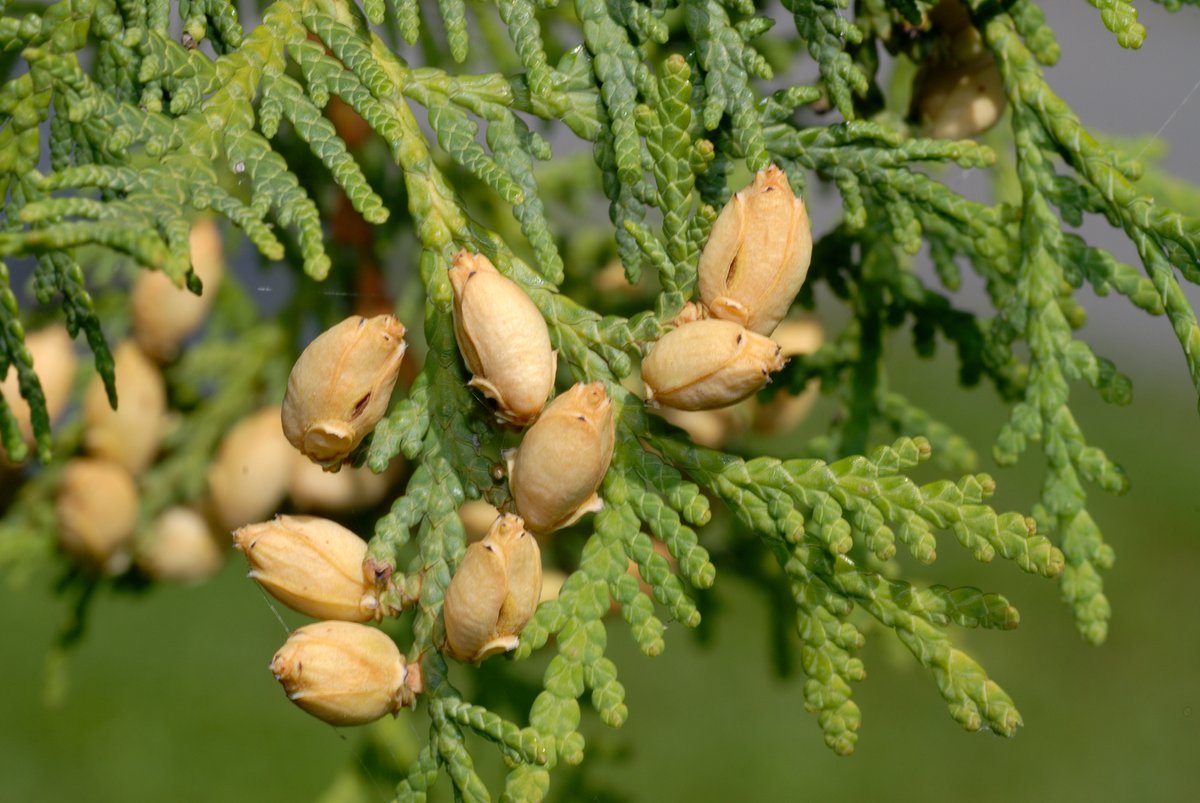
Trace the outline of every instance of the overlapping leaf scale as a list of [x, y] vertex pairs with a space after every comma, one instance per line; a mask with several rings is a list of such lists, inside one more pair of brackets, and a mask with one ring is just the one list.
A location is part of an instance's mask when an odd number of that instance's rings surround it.
[[637, 224], [645, 217], [645, 205], [640, 199], [643, 193], [643, 146], [636, 127], [637, 86], [634, 71], [641, 61], [624, 28], [612, 16], [607, 3], [602, 0], [577, 0], [575, 7], [583, 27], [585, 45], [592, 56], [592, 66], [608, 116], [609, 127], [600, 131], [594, 147], [595, 159], [603, 174], [603, 189], [610, 202], [610, 218], [616, 227], [616, 234], [620, 255], [630, 282], [636, 283], [640, 275], [641, 258], [636, 242], [626, 226], [627, 220]]
[[741, 33], [732, 26], [725, 10], [716, 0], [688, 0], [685, 4], [685, 20], [689, 33], [697, 47], [698, 60], [703, 70], [705, 93], [702, 109], [702, 123], [707, 130], [715, 129], [726, 112], [730, 116], [733, 140], [751, 170], [763, 170], [770, 162], [766, 147], [758, 105], [757, 94], [750, 83], [752, 77], [769, 80], [774, 76], [765, 59], [747, 44]]
[[[1152, 198], [1142, 195], [1114, 161], [1111, 150], [1100, 145], [1082, 126], [1077, 116], [1048, 86], [1033, 55], [1016, 34], [1012, 20], [1004, 14], [993, 17], [984, 28], [985, 40], [996, 55], [1010, 102], [1021, 112], [1018, 121], [1027, 138], [1049, 137], [1054, 149], [1105, 200], [1107, 216], [1119, 223], [1138, 250], [1147, 274], [1161, 297], [1164, 308], [1182, 348], [1194, 385], [1200, 390], [1200, 325], [1174, 274], [1174, 268], [1183, 271], [1186, 277], [1200, 256], [1200, 221], [1155, 204]], [[1035, 152], [1028, 145], [1018, 151], [1029, 159]], [[1035, 119], [1037, 124], [1019, 121], [1025, 116]], [[1028, 179], [1031, 185], [1037, 183], [1036, 174]]]
[[847, 46], [862, 43], [862, 31], [842, 15], [847, 0], [783, 0], [784, 8], [791, 12], [799, 35], [806, 43], [810, 54], [818, 63], [823, 81], [832, 103], [847, 121], [856, 118], [853, 95], [865, 96], [868, 86], [867, 76], [846, 50]]

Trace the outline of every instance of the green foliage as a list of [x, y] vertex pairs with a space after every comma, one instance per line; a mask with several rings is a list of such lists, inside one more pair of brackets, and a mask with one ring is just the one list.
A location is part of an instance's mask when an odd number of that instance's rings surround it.
[[[905, 581], [901, 548], [920, 565], [935, 562], [940, 530], [983, 563], [1002, 557], [1028, 573], [1058, 580], [1084, 639], [1103, 642], [1111, 609], [1100, 579], [1114, 559], [1087, 507], [1087, 484], [1119, 495], [1129, 486], [1121, 468], [1084, 436], [1069, 403], [1080, 379], [1114, 405], [1129, 401], [1129, 380], [1076, 335], [1085, 317], [1074, 295], [1085, 285], [1169, 320], [1200, 391], [1200, 328], [1179, 281], [1200, 282], [1200, 221], [1158, 203], [1138, 182], [1143, 166], [1096, 140], [1047, 85], [1041, 68], [1059, 59], [1058, 45], [1034, 2], [967, 4], [999, 68], [1010, 113], [1017, 196], [990, 206], [955, 193], [938, 179], [938, 167], [1003, 170], [991, 146], [917, 137], [885, 110], [877, 83], [877, 46], [902, 50], [901, 25], [920, 30], [929, 2], [864, 2], [857, 22], [841, 0], [783, 0], [796, 31], [781, 34], [750, 0], [544, 3], [516, 0], [471, 5], [482, 33], [476, 38], [463, 0], [439, 0], [440, 39], [423, 27], [433, 7], [408, 0], [276, 0], [248, 30], [229, 0], [61, 0], [26, 16], [0, 16], [0, 45], [21, 57], [0, 88], [0, 378], [14, 365], [45, 469], [25, 483], [0, 530], [0, 562], [52, 561], [54, 468], [79, 438], [53, 434], [7, 266], [31, 263], [33, 296], [45, 306], [57, 297], [71, 335], [84, 333], [113, 404], [117, 402], [107, 339], [120, 335], [119, 316], [96, 312], [115, 289], [87, 280], [102, 253], [200, 290], [188, 257], [188, 231], [196, 213], [210, 210], [241, 231], [263, 259], [296, 267], [297, 293], [280, 315], [262, 321], [239, 290], [223, 290], [210, 328], [167, 373], [175, 405], [184, 417], [141, 485], [143, 523], [169, 505], [201, 499], [205, 466], [222, 434], [260, 399], [276, 400], [306, 325], [347, 312], [315, 284], [353, 287], [327, 231], [336, 197], [374, 228], [406, 322], [426, 349], [421, 372], [357, 457], [381, 474], [398, 454], [415, 464], [404, 491], [375, 522], [368, 559], [395, 583], [383, 605], [405, 620], [408, 660], [422, 666], [430, 738], [405, 767], [397, 798], [422, 801], [444, 770], [461, 799], [490, 799], [469, 752], [468, 732], [492, 742], [508, 764], [505, 799], [543, 799], [555, 767], [584, 760], [581, 699], [614, 728], [629, 716], [617, 665], [605, 655], [613, 603], [644, 655], [663, 652], [669, 624], [700, 625], [699, 592], [714, 585], [720, 563], [747, 544], [770, 558], [756, 569], [764, 586], [793, 604], [808, 706], [834, 752], [852, 752], [862, 718], [851, 689], [866, 673], [858, 653], [870, 628], [891, 632], [930, 673], [952, 716], [963, 728], [1011, 736], [1022, 722], [1013, 700], [953, 640], [949, 626], [1012, 630], [1020, 616], [1001, 593]], [[502, 712], [472, 702], [449, 678], [441, 603], [467, 541], [457, 510], [468, 498], [510, 503], [497, 463], [511, 441], [469, 389], [454, 335], [447, 267], [460, 248], [486, 254], [541, 310], [570, 381], [603, 381], [618, 417], [615, 457], [601, 489], [605, 508], [583, 524], [560, 597], [540, 605], [512, 659], [552, 652], [528, 711]], [[782, 459], [701, 448], [648, 411], [623, 380], [693, 292], [699, 255], [718, 209], [746, 174], [776, 163], [799, 190], [824, 181], [840, 192], [843, 219], [819, 237], [800, 305], [841, 326], [816, 353], [794, 359], [767, 393], [797, 393], [816, 377], [839, 411], [803, 454]], [[944, 343], [954, 346], [964, 387], [986, 379], [1012, 408], [992, 447], [999, 464], [1016, 464], [1035, 443], [1046, 458], [1045, 484], [1031, 516], [992, 509], [993, 478], [975, 472], [975, 447], [889, 386], [885, 360], [901, 329], [924, 357]], [[584, 304], [592, 274], [615, 252], [631, 285], [651, 273], [631, 315], [607, 300]], [[1102, 214], [1136, 245], [1142, 268], [1124, 264], [1063, 227]], [[1128, 2], [1093, 2], [1123, 47], [1140, 47], [1145, 33]], [[981, 277], [994, 314], [979, 317], [955, 303], [964, 268]], [[26, 457], [10, 400], [0, 399], [0, 442], [11, 461]], [[335, 97], [364, 121], [372, 134], [360, 148], [334, 122]], [[801, 49], [815, 62], [821, 85], [791, 84], [790, 60]], [[706, 536], [716, 499], [734, 518], [728, 546]], [[961, 479], [918, 483], [910, 477], [928, 459]], [[937, 282], [923, 280], [911, 260], [927, 243]], [[593, 191], [606, 199], [611, 227], [590, 224]], [[555, 27], [578, 26], [582, 45], [559, 43]], [[419, 66], [396, 52], [400, 40], [424, 53]], [[571, 137], [590, 146], [590, 159], [573, 157]], [[818, 125], [813, 109], [840, 113]]]

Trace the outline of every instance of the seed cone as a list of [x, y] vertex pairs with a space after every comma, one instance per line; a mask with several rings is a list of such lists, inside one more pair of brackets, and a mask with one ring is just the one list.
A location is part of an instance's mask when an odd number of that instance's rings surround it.
[[214, 219], [202, 217], [193, 224], [190, 235], [191, 267], [203, 284], [202, 294], [197, 296], [185, 288], [178, 287], [163, 272], [147, 270], [140, 272], [131, 290], [130, 307], [134, 338], [145, 353], [159, 362], [169, 361], [178, 355], [181, 343], [201, 326], [211, 308], [225, 268], [220, 231]]
[[469, 384], [497, 403], [497, 419], [518, 426], [525, 426], [537, 419], [553, 387], [556, 365], [546, 324], [537, 308], [521, 288], [498, 272], [486, 256], [463, 251], [456, 256], [449, 275], [454, 294], [454, 322], [457, 341], [465, 361], [474, 376]]
[[229, 530], [263, 519], [276, 511], [284, 498], [296, 456], [281, 432], [280, 407], [267, 407], [242, 420], [229, 431], [219, 446], [215, 460], [209, 468], [207, 479], [215, 517], [224, 529]]
[[961, 2], [941, 2], [930, 17], [935, 29], [941, 32], [944, 47], [923, 64], [914, 79], [912, 107], [914, 117], [920, 120], [925, 136], [944, 139], [963, 139], [983, 133], [995, 124], [1004, 112], [1006, 101], [1002, 80], [994, 57], [985, 45], [979, 30], [971, 26], [969, 18]]
[[812, 241], [810, 223], [804, 203], [792, 193], [785, 174], [778, 167], [770, 166], [757, 174], [751, 186], [737, 193], [723, 209], [714, 224], [699, 261], [698, 280], [701, 301], [714, 317], [738, 323], [754, 333], [769, 335], [786, 314], [806, 277], [812, 254]]
[[406, 348], [404, 326], [390, 314], [370, 318], [352, 316], [324, 332], [311, 342], [297, 360], [290, 375], [282, 409], [283, 429], [288, 441], [304, 455], [327, 470], [336, 471], [346, 457], [376, 425], [386, 411]]
[[394, 714], [413, 701], [414, 691], [406, 662], [395, 643], [384, 633], [368, 626], [345, 622], [330, 621], [316, 623], [296, 629], [273, 657], [270, 668], [292, 702], [310, 714], [334, 726], [360, 725], [374, 721], [389, 713]]
[[497, 519], [485, 539], [468, 546], [466, 553], [446, 591], [443, 608], [448, 652], [459, 661], [478, 662], [494, 654], [515, 649], [519, 635], [536, 608], [542, 587], [542, 571], [540, 553], [536, 540], [527, 532], [521, 517], [506, 514]]
[[[41, 385], [49, 418], [52, 423], [61, 415], [68, 403], [78, 361], [74, 351], [73, 340], [64, 326], [52, 326], [41, 330], [27, 333], [25, 337], [25, 344], [33, 361], [33, 367]], [[17, 371], [11, 365], [0, 383], [0, 393], [16, 418], [18, 427], [24, 441], [31, 446], [35, 443], [29, 406], [20, 395]], [[4, 465], [4, 456], [0, 452], [0, 465]]]
[[362, 622], [375, 618], [379, 611], [378, 599], [364, 578], [363, 565], [367, 552], [367, 544], [351, 531], [331, 520], [308, 516], [284, 516], [240, 528], [233, 533], [235, 547], [243, 552], [250, 567], [249, 575], [277, 599], [297, 611], [315, 618]]
[[132, 538], [138, 515], [138, 497], [134, 480], [125, 468], [111, 461], [82, 458], [75, 458], [68, 462], [63, 471], [56, 504], [60, 545], [76, 558], [112, 574], [121, 573], [128, 565], [128, 547]]
[[587, 513], [599, 510], [603, 504], [597, 492], [611, 461], [615, 436], [612, 405], [601, 382], [580, 383], [555, 398], [525, 435], [520, 446], [510, 458], [510, 486], [517, 509], [531, 532], [542, 534], [570, 525]]
[[189, 507], [177, 506], [165, 511], [155, 519], [145, 542], [137, 545], [136, 562], [144, 573], [159, 580], [184, 583], [198, 583], [210, 577], [220, 569], [224, 558], [224, 550], [203, 515]]
[[685, 324], [663, 336], [642, 363], [642, 377], [647, 389], [648, 402], [684, 410], [700, 410], [726, 407], [749, 396], [765, 385], [771, 372], [781, 369], [786, 361], [780, 356], [780, 346], [770, 339], [754, 333], [735, 323], [716, 319], [706, 319]]
[[159, 367], [144, 355], [136, 344], [127, 341], [120, 344], [114, 352], [114, 359], [118, 406], [115, 410], [111, 407], [102, 381], [99, 376], [94, 377], [88, 387], [83, 402], [83, 413], [86, 424], [85, 443], [88, 451], [95, 456], [115, 461], [137, 476], [152, 463], [159, 449], [166, 426], [167, 404], [165, 383]]

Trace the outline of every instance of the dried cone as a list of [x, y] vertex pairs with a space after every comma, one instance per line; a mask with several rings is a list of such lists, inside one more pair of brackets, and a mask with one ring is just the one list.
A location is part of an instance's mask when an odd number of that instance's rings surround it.
[[716, 319], [706, 319], [685, 324], [663, 336], [643, 361], [641, 373], [647, 389], [648, 402], [684, 410], [705, 410], [729, 406], [751, 395], [766, 384], [770, 373], [783, 367], [784, 363], [778, 344], [735, 323]]
[[284, 516], [240, 528], [233, 533], [235, 547], [243, 552], [250, 567], [249, 575], [277, 599], [297, 611], [315, 618], [362, 622], [375, 618], [379, 611], [378, 599], [364, 578], [363, 563], [367, 554], [367, 544], [350, 530], [330, 520], [309, 516]]
[[268, 407], [255, 413], [234, 426], [221, 442], [207, 477], [214, 515], [223, 528], [229, 530], [265, 518], [277, 510], [285, 495], [296, 457], [282, 432], [279, 407]]
[[220, 569], [224, 558], [224, 550], [203, 515], [189, 507], [177, 506], [168, 509], [158, 516], [151, 526], [148, 539], [137, 544], [136, 560], [140, 569], [149, 576], [159, 580], [184, 583], [198, 583], [210, 577]]
[[463, 525], [468, 541], [473, 542], [481, 540], [485, 537], [501, 514], [497, 508], [483, 499], [466, 501], [459, 509], [458, 514]]
[[529, 297], [513, 282], [500, 274], [485, 256], [462, 251], [456, 256], [449, 277], [454, 293], [454, 323], [457, 342], [473, 378], [467, 383], [497, 403], [497, 419], [518, 426], [527, 426], [536, 419], [552, 389], [556, 370], [556, 362], [545, 321]]
[[118, 407], [114, 410], [110, 405], [102, 380], [96, 375], [89, 384], [83, 402], [83, 412], [86, 425], [85, 446], [94, 456], [115, 461], [137, 476], [152, 463], [159, 449], [167, 424], [167, 404], [165, 383], [159, 367], [144, 355], [136, 344], [127, 341], [120, 344], [114, 352], [114, 360]]
[[411, 677], [405, 660], [393, 640], [381, 631], [364, 625], [345, 622], [330, 621], [316, 623], [297, 629], [273, 657], [270, 668], [292, 702], [310, 714], [334, 726], [362, 725], [396, 712], [413, 701], [415, 677]]
[[311, 342], [299, 357], [290, 374], [282, 410], [283, 430], [289, 442], [312, 461], [335, 472], [347, 456], [375, 426], [385, 413], [397, 378], [406, 348], [404, 327], [393, 315], [380, 315], [372, 318], [352, 316], [324, 332]]
[[963, 139], [983, 133], [995, 124], [1003, 114], [1006, 104], [1003, 83], [994, 57], [986, 47], [978, 30], [972, 27], [960, 28], [950, 36], [945, 55], [922, 66], [914, 79], [913, 102], [914, 113], [921, 121], [926, 136], [942, 139]]
[[[26, 334], [25, 343], [33, 362], [33, 368], [41, 385], [49, 418], [52, 423], [61, 415], [67, 404], [77, 365], [72, 338], [64, 326], [52, 326], [44, 329]], [[10, 366], [0, 385], [0, 393], [17, 419], [18, 428], [25, 442], [31, 446], [35, 443], [29, 407], [20, 395], [18, 377], [15, 367]]]
[[517, 510], [531, 532], [542, 534], [571, 525], [586, 513], [599, 510], [603, 504], [597, 492], [611, 461], [615, 437], [612, 405], [601, 382], [580, 383], [555, 398], [525, 435], [514, 456], [510, 456], [510, 486]]
[[132, 539], [138, 515], [138, 496], [133, 478], [125, 468], [111, 461], [82, 458], [75, 458], [67, 463], [62, 474], [56, 505], [59, 541], [66, 551], [84, 562], [112, 574], [121, 573], [128, 565], [128, 547]]
[[146, 270], [140, 273], [131, 290], [130, 305], [134, 338], [145, 353], [162, 363], [177, 357], [182, 342], [202, 325], [211, 308], [225, 268], [221, 236], [216, 221], [210, 218], [200, 218], [193, 224], [189, 239], [192, 268], [203, 285], [202, 294], [198, 295], [176, 285], [162, 272]]
[[[811, 379], [799, 394], [794, 395], [784, 392], [778, 393], [768, 404], [755, 404], [753, 419], [753, 428], [761, 432], [789, 432], [806, 417], [818, 398], [820, 383], [818, 379]], [[772, 338], [780, 345], [782, 356], [786, 358], [814, 353], [821, 347], [824, 337], [823, 329], [817, 321], [810, 319], [785, 320], [776, 330]]]
[[496, 520], [488, 534], [482, 541], [470, 544], [445, 594], [443, 609], [448, 650], [453, 657], [462, 661], [478, 662], [494, 654], [516, 649], [517, 637], [536, 609], [542, 588], [541, 554], [536, 541], [527, 531], [520, 517], [506, 514]]
[[366, 467], [350, 468], [334, 473], [324, 471], [321, 467], [298, 455], [289, 481], [288, 494], [298, 510], [332, 513], [352, 512], [370, 508], [379, 503], [386, 494], [394, 473], [390, 469], [382, 474], [376, 474]]
[[757, 174], [751, 186], [737, 193], [723, 209], [715, 222], [699, 260], [698, 281], [701, 300], [713, 317], [737, 323], [758, 334], [769, 335], [787, 313], [807, 274], [812, 255], [812, 240], [809, 218], [803, 201], [792, 193], [785, 174], [778, 167], [770, 166]]

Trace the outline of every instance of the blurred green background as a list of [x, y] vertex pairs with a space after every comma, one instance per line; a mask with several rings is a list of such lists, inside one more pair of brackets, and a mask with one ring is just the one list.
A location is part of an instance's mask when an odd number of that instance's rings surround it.
[[[610, 620], [611, 655], [628, 690], [629, 724], [614, 732], [585, 715], [590, 752], [579, 777], [555, 776], [557, 799], [706, 800], [862, 799], [913, 800], [1191, 800], [1200, 779], [1200, 630], [1199, 537], [1200, 422], [1181, 365], [1132, 364], [1136, 401], [1127, 409], [1104, 408], [1085, 387], [1076, 390], [1083, 429], [1126, 467], [1134, 489], [1119, 500], [1092, 493], [1092, 510], [1119, 556], [1105, 583], [1114, 608], [1110, 639], [1102, 648], [1087, 647], [1077, 636], [1053, 583], [1025, 576], [1010, 565], [977, 566], [945, 535], [936, 565], [914, 576], [955, 584], [968, 582], [1006, 593], [1023, 614], [1016, 632], [957, 631], [960, 639], [1017, 701], [1026, 725], [1013, 740], [964, 732], [951, 720], [930, 679], [885, 631], [871, 630], [863, 655], [869, 677], [854, 690], [864, 718], [857, 754], [840, 759], [824, 748], [816, 723], [803, 709], [800, 675], [781, 680], [772, 670], [763, 594], [731, 577], [718, 575], [712, 642], [703, 645], [681, 627], [670, 628], [665, 655], [649, 660], [638, 652], [620, 619]], [[86, 638], [69, 660], [69, 686], [62, 706], [48, 709], [42, 701], [45, 656], [66, 609], [37, 579], [22, 590], [0, 590], [0, 801], [312, 801], [345, 766], [366, 779], [367, 800], [388, 801], [391, 781], [354, 756], [361, 731], [331, 729], [290, 706], [265, 667], [286, 634], [276, 615], [235, 558], [217, 580], [198, 589], [160, 588], [143, 597], [104, 595], [97, 602]], [[986, 449], [1002, 414], [987, 388], [966, 392], [955, 389], [952, 360], [893, 365], [896, 388], [937, 410]], [[996, 470], [998, 508], [1027, 509], [1041, 479], [1035, 460], [1017, 469]], [[424, 715], [398, 719], [390, 751], [402, 759], [405, 738], [423, 740]], [[1168, 349], [1166, 322], [1146, 321]], [[523, 674], [536, 679], [542, 662], [535, 660]], [[826, 409], [820, 407], [806, 427], [817, 428]], [[480, 743], [475, 755], [493, 757], [496, 751]]]

